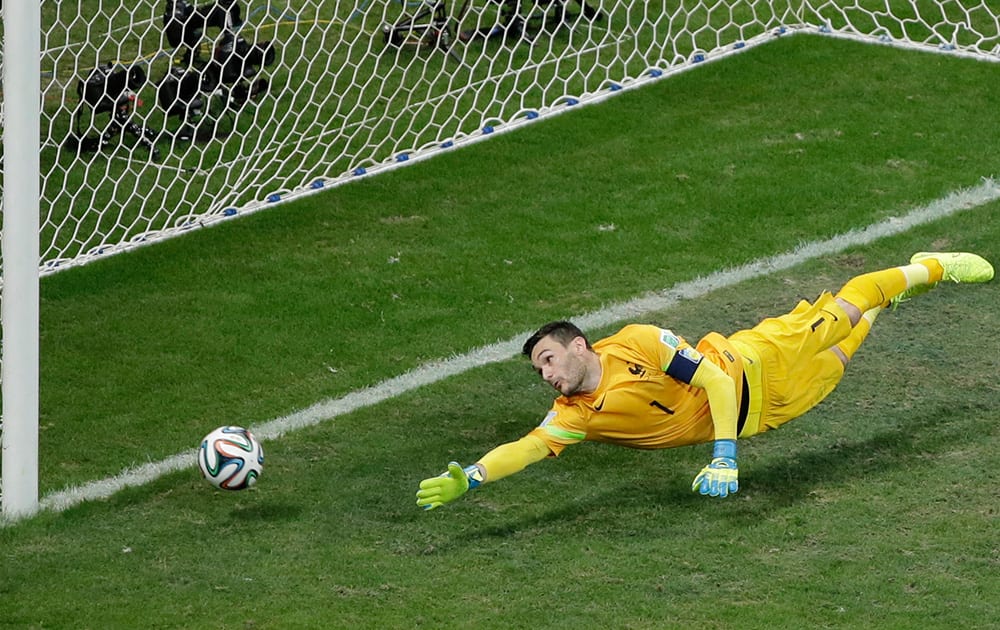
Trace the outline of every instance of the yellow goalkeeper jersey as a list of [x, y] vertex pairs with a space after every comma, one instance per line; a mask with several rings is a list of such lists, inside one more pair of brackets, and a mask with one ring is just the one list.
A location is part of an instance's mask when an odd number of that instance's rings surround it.
[[688, 384], [698, 366], [706, 357], [737, 378], [736, 383], [742, 382], [742, 365], [736, 374], [719, 351], [709, 344], [704, 355], [671, 331], [654, 326], [634, 324], [625, 327], [615, 334], [594, 343], [593, 348], [599, 355], [602, 367], [602, 379], [595, 391], [588, 394], [558, 397], [540, 425], [530, 433], [545, 442], [552, 454], [558, 455], [566, 446], [586, 440], [604, 442], [641, 449], [662, 449], [700, 443], [714, 439], [714, 428], [706, 390]]

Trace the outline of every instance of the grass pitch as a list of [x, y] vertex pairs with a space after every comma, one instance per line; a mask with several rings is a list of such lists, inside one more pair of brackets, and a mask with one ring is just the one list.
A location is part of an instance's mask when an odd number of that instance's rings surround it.
[[[21, 628], [311, 628], [564, 628], [985, 627], [999, 616], [994, 455], [1000, 445], [995, 329], [1000, 283], [974, 287], [947, 286], [882, 316], [838, 391], [806, 417], [742, 445], [740, 494], [721, 502], [692, 495], [688, 485], [708, 454], [700, 447], [650, 453], [586, 444], [428, 514], [415, 508], [413, 495], [420, 478], [439, 473], [450, 458], [466, 462], [535, 426], [552, 397], [521, 359], [484, 367], [265, 445], [268, 463], [257, 489], [233, 495], [214, 491], [191, 469], [103, 500], [0, 529], [0, 625]], [[983, 114], [997, 98], [996, 68], [986, 64], [799, 36], [435, 160], [43, 281], [42, 491], [118, 473], [123, 467], [186, 450], [216, 425], [259, 423], [403, 372], [409, 368], [617, 301], [904, 213], [1000, 170], [998, 123]], [[898, 263], [920, 249], [968, 249], [1000, 261], [1000, 204], [993, 203], [928, 226], [647, 315], [687, 337], [748, 326], [863, 271]]]

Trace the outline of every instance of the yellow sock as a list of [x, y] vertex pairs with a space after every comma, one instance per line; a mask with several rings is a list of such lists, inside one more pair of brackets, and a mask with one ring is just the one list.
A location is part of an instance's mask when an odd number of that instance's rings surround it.
[[861, 275], [850, 280], [835, 297], [843, 299], [865, 312], [877, 306], [887, 306], [891, 299], [902, 293], [911, 287], [939, 282], [943, 276], [943, 268], [935, 259], [927, 259], [915, 263]]
[[910, 265], [903, 267], [898, 267], [856, 276], [847, 282], [835, 297], [845, 300], [859, 309], [862, 313], [878, 306], [887, 306], [891, 299], [915, 284], [927, 281], [928, 271], [924, 265]]
[[852, 358], [854, 354], [866, 338], [879, 313], [883, 309], [880, 305], [864, 312], [861, 318], [852, 330], [849, 336], [835, 346], [849, 359]]
[[928, 273], [928, 280], [924, 283], [935, 283], [940, 282], [943, 278], [944, 270], [938, 261], [932, 258], [928, 258], [907, 266], [908, 267], [913, 267], [917, 265], [924, 266]]

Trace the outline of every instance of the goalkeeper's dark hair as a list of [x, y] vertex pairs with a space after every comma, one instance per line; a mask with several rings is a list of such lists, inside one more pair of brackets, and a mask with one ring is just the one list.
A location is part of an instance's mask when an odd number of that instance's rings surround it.
[[546, 337], [550, 336], [564, 346], [568, 345], [574, 338], [579, 337], [583, 338], [588, 349], [592, 349], [589, 341], [584, 333], [574, 324], [568, 321], [554, 321], [546, 324], [540, 328], [526, 340], [522, 348], [522, 355], [530, 358], [533, 350], [537, 343]]

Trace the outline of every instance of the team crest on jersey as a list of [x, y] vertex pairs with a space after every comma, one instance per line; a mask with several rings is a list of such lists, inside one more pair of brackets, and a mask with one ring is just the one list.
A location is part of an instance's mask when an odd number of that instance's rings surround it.
[[664, 329], [660, 329], [660, 339], [663, 344], [672, 348], [677, 348], [681, 343], [679, 338], [673, 334], [670, 330]]
[[632, 375], [644, 378], [646, 374], [645, 368], [635, 363], [629, 362], [628, 365], [629, 365], [628, 370]]

